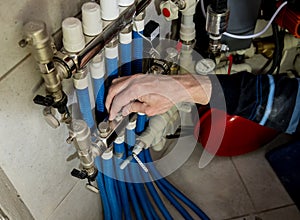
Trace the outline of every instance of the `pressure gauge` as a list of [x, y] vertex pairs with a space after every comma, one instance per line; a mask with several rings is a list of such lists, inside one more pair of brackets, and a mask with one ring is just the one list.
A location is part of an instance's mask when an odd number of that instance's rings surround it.
[[206, 58], [208, 59], [203, 59], [197, 62], [196, 67], [195, 65], [195, 69], [197, 74], [206, 75], [210, 73], [212, 73], [212, 72], [215, 68], [216, 64], [215, 63], [212, 59], [210, 59]]

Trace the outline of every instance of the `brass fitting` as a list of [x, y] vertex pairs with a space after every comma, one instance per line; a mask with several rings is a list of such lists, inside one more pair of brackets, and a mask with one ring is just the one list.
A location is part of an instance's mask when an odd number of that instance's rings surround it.
[[253, 43], [256, 48], [256, 52], [257, 54], [261, 54], [265, 57], [269, 59], [272, 59], [275, 47], [275, 45], [273, 41], [272, 43], [272, 39], [268, 38], [264, 38], [262, 39], [258, 39], [253, 42]]
[[25, 46], [28, 44], [32, 46], [34, 50], [32, 50], [32, 53], [34, 57], [39, 64], [46, 64], [52, 61], [53, 59], [53, 45], [47, 32], [46, 26], [44, 22], [38, 21], [31, 21], [24, 25], [25, 35], [25, 39], [19, 42], [20, 46]]
[[57, 109], [62, 114], [69, 113], [66, 106], [67, 102], [67, 97], [63, 91], [61, 82], [62, 78], [59, 76], [54, 60], [54, 52], [56, 52], [55, 46], [52, 42], [47, 32], [46, 24], [41, 21], [31, 21], [24, 25], [25, 38], [19, 42], [19, 46], [24, 47], [30, 44], [32, 53], [39, 66], [43, 78], [45, 82], [46, 92], [52, 97], [50, 102], [47, 101], [47, 97], [38, 96], [34, 99], [34, 103], [46, 106], [50, 105]]
[[119, 44], [118, 37], [117, 36], [113, 38], [105, 47], [111, 48], [115, 47]]
[[86, 123], [82, 120], [73, 120], [71, 125], [69, 127], [69, 136], [67, 140], [67, 143], [73, 143], [73, 144], [77, 151], [78, 157], [79, 155], [80, 162], [83, 167], [84, 170], [86, 170], [89, 176], [94, 174], [96, 170], [94, 163], [94, 160], [92, 156], [91, 147], [92, 146], [90, 129], [88, 127]]
[[146, 12], [144, 11], [142, 12], [138, 15], [134, 17], [135, 22], [136, 21], [139, 21], [144, 20], [145, 16], [146, 16]]
[[132, 32], [133, 26], [132, 24], [128, 24], [121, 32], [123, 34], [129, 33]]

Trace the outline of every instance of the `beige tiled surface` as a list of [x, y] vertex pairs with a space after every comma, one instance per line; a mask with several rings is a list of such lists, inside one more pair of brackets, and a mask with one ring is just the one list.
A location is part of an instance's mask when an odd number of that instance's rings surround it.
[[300, 218], [300, 213], [296, 206], [287, 206], [289, 207], [285, 207], [268, 211], [262, 213], [257, 215], [263, 220], [299, 220]]
[[185, 163], [183, 167], [170, 176], [170, 180], [196, 203], [200, 206], [211, 219], [224, 219], [233, 216], [237, 216], [245, 213], [249, 213], [253, 211], [253, 207], [249, 198], [229, 158], [216, 158], [206, 167], [202, 169], [197, 168], [200, 156], [200, 147], [197, 147], [189, 160]]
[[232, 158], [233, 163], [235, 164], [242, 179], [243, 180], [253, 202], [256, 211], [260, 211], [293, 203], [289, 196], [282, 185], [274, 172], [265, 158], [265, 149], [262, 149], [255, 152], [241, 156]]
[[[268, 163], [264, 156], [265, 152], [272, 147], [269, 145], [256, 151], [240, 156], [231, 158], [225, 157], [215, 157], [208, 166], [202, 169], [198, 168], [199, 159], [202, 153], [202, 146], [197, 146], [191, 156], [186, 163], [167, 178], [191, 199], [213, 220], [229, 219], [254, 220], [256, 215], [263, 220], [271, 220], [274, 214], [278, 213], [283, 216], [286, 212], [290, 218], [285, 219], [299, 219], [299, 212]], [[270, 145], [274, 146], [286, 141], [286, 137], [275, 140], [276, 141]], [[180, 216], [175, 212], [176, 219], [180, 219]], [[160, 157], [156, 153], [155, 158]], [[277, 218], [272, 219], [277, 220]]]
[[32, 90], [39, 80], [39, 73], [33, 69], [34, 63], [30, 57], [11, 73], [10, 75], [0, 82], [0, 111], [1, 125], [0, 129], [1, 139], [1, 144], [0, 165], [17, 190], [21, 197], [32, 213], [35, 218], [39, 219], [50, 214], [75, 184], [77, 180], [74, 180], [69, 174], [72, 168], [79, 165], [77, 160], [67, 162], [65, 159], [75, 151], [72, 146], [66, 144], [65, 140], [68, 134], [65, 126], [55, 130], [49, 127], [45, 122], [42, 116], [42, 108], [33, 104], [32, 100], [34, 96]]
[[230, 218], [230, 220], [299, 220], [300, 218], [300, 213], [299, 211], [295, 205], [291, 205], [289, 206], [288, 206], [277, 208], [270, 210], [265, 211], [260, 213], [256, 213], [249, 215], [244, 216], [236, 218]]
[[[97, 194], [86, 189], [85, 186], [86, 183], [83, 181], [79, 181], [74, 187], [70, 193], [64, 199], [54, 211], [47, 219], [52, 220], [82, 220], [87, 219], [92, 220], [101, 219], [102, 214], [101, 203], [99, 194]], [[73, 204], [71, 209], [70, 204]]]

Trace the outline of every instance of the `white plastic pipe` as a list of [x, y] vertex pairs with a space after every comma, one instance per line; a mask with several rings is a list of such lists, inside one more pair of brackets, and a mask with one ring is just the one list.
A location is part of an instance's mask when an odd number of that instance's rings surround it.
[[180, 30], [180, 38], [182, 41], [189, 42], [194, 40], [196, 36], [195, 24], [193, 21], [193, 17], [195, 13], [196, 9], [196, 0], [186, 0], [186, 5], [185, 9], [181, 10], [182, 14], [182, 20]]
[[[242, 64], [233, 64], [231, 68], [231, 74], [240, 72], [245, 71], [249, 72], [250, 74], [252, 71], [252, 67], [248, 64], [244, 63]], [[226, 65], [226, 66], [219, 68], [214, 71], [215, 74], [221, 74], [225, 75], [228, 74], [228, 65]]]

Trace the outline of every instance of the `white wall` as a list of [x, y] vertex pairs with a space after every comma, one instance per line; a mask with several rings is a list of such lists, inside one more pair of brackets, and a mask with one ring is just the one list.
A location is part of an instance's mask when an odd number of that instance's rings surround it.
[[[99, 196], [85, 189], [83, 182], [71, 177], [70, 172], [74, 167], [78, 167], [78, 160], [67, 161], [67, 158], [75, 152], [74, 148], [66, 143], [67, 131], [65, 127], [54, 130], [47, 125], [42, 116], [42, 107], [34, 105], [32, 101], [34, 95], [33, 91], [41, 79], [40, 74], [33, 58], [29, 53], [29, 48], [22, 49], [18, 45], [18, 41], [22, 40], [23, 24], [30, 20], [42, 20], [46, 22], [50, 33], [56, 33], [60, 28], [61, 22], [65, 17], [76, 15], [79, 11], [83, 1], [79, 0], [50, 1], [44, 0], [13, 0], [0, 2], [0, 22], [1, 26], [0, 37], [0, 125], [0, 166], [16, 190], [19, 198], [23, 201], [35, 219], [98, 219], [101, 214]], [[7, 197], [6, 191], [0, 190], [0, 206], [10, 219], [17, 219], [9, 215], [11, 207], [4, 206], [2, 198]], [[30, 219], [30, 215], [24, 216], [20, 213], [21, 219]], [[38, 92], [44, 95], [43, 87]]]

